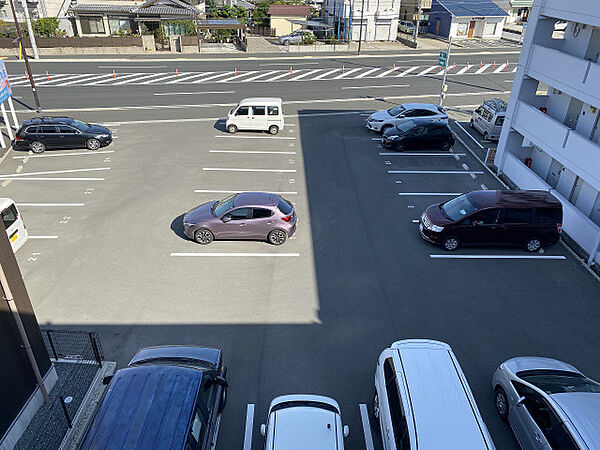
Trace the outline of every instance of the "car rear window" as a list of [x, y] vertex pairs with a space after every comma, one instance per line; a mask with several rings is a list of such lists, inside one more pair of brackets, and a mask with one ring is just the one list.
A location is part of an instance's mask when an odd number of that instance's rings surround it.
[[310, 407], [322, 409], [333, 412], [337, 414], [340, 414], [339, 410], [334, 406], [330, 404], [317, 401], [305, 400], [299, 400], [297, 401], [288, 401], [277, 404], [271, 409], [271, 413], [272, 412], [288, 408], [299, 407]]
[[14, 204], [4, 210], [1, 214], [5, 229], [6, 228], [7, 229], [17, 220], [18, 214], [15, 206]]
[[562, 212], [560, 208], [537, 208], [534, 218], [534, 223], [546, 223], [551, 224], [562, 223]]
[[280, 202], [279, 200], [278, 208], [284, 215], [288, 215], [293, 212], [293, 207], [290, 202], [281, 197], [280, 198]]

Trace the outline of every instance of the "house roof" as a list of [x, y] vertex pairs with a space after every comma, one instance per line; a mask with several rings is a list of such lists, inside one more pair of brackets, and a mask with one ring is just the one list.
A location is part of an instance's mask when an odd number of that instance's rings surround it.
[[110, 13], [131, 14], [147, 16], [170, 16], [195, 17], [201, 13], [193, 6], [186, 3], [180, 0], [150, 0], [140, 5], [98, 4], [75, 4], [70, 7], [70, 11], [77, 14], [106, 13]]
[[508, 16], [507, 12], [502, 9], [491, 0], [434, 0], [440, 5], [454, 16], [457, 17], [476, 17], [480, 16], [485, 17], [500, 16]]
[[294, 5], [276, 5], [274, 4], [269, 7], [268, 13], [269, 15], [286, 16], [298, 16], [305, 17], [310, 14], [310, 6]]

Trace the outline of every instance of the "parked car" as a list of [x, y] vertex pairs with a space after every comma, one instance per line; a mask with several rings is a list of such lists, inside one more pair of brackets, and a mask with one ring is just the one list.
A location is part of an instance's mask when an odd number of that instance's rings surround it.
[[475, 128], [482, 134], [484, 139], [497, 140], [499, 139], [503, 124], [505, 119], [507, 106], [506, 102], [500, 99], [494, 98], [495, 99], [485, 100], [481, 106], [474, 110], [470, 123], [471, 128]]
[[342, 425], [340, 410], [338, 403], [331, 398], [315, 395], [287, 395], [275, 398], [270, 405], [267, 424], [261, 425], [261, 434], [266, 437], [264, 450], [344, 450], [344, 439], [349, 433], [349, 427]]
[[21, 214], [13, 200], [8, 198], [0, 198], [0, 211], [3, 224], [11, 244], [14, 253], [28, 240], [28, 233]]
[[492, 439], [482, 418], [465, 376], [461, 369], [458, 361], [449, 345], [438, 341], [422, 339], [409, 339], [395, 342], [381, 353], [377, 365], [375, 376], [374, 416], [379, 420], [384, 450], [417, 449], [437, 449], [490, 450], [495, 448]]
[[446, 123], [440, 120], [422, 119], [414, 119], [412, 120], [404, 121], [392, 128], [388, 128], [384, 133], [382, 142], [383, 146], [390, 147], [396, 151], [403, 151], [408, 149], [449, 150], [455, 143], [454, 134]]
[[539, 251], [542, 247], [554, 244], [559, 241], [562, 228], [562, 204], [558, 199], [546, 191], [524, 190], [482, 190], [466, 193], [446, 202], [429, 206], [420, 218], [419, 227], [423, 239], [442, 246], [445, 250], [454, 251], [462, 245], [479, 244], [495, 244], [521, 246], [529, 252]]
[[233, 134], [240, 130], [251, 130], [266, 131], [275, 136], [280, 130], [284, 128], [284, 119], [281, 98], [265, 98], [246, 98], [241, 100], [236, 107], [229, 111], [226, 121], [226, 128], [229, 133]]
[[309, 30], [298, 30], [286, 35], [279, 37], [279, 42], [281, 45], [300, 44], [304, 43], [307, 38], [309, 39], [316, 38], [313, 32]]
[[492, 383], [495, 399], [496, 409], [501, 418], [509, 423], [522, 449], [526, 450], [551, 449], [569, 450], [596, 449], [600, 448], [600, 384], [588, 378], [572, 365], [555, 359], [536, 357], [516, 357], [508, 360], [501, 364], [494, 374]]
[[222, 412], [225, 406], [227, 393], [226, 369], [223, 364], [222, 353], [219, 349], [192, 346], [163, 346], [142, 348], [125, 368], [118, 370], [112, 378], [102, 401], [86, 431], [80, 449], [154, 448], [211, 450], [215, 448]]
[[87, 148], [93, 151], [109, 145], [113, 140], [111, 131], [106, 127], [95, 124], [87, 124], [75, 119], [67, 117], [41, 117], [23, 121], [22, 125], [17, 132], [12, 144], [14, 150], [30, 150], [34, 153], [42, 153], [48, 149]]
[[297, 216], [292, 203], [277, 194], [258, 192], [246, 192], [231, 195], [222, 200], [207, 202], [187, 212], [183, 217], [184, 231], [186, 236], [200, 244], [208, 244], [215, 239], [255, 239], [266, 240], [273, 245], [282, 245], [286, 239], [294, 234], [296, 228]]
[[404, 20], [399, 20], [398, 23], [398, 31], [404, 33], [413, 34], [415, 29], [415, 26], [413, 22]]
[[373, 113], [368, 118], [365, 126], [371, 130], [383, 133], [388, 129], [407, 121], [417, 118], [437, 119], [448, 123], [448, 116], [444, 109], [440, 105], [419, 103], [405, 103], [389, 109]]

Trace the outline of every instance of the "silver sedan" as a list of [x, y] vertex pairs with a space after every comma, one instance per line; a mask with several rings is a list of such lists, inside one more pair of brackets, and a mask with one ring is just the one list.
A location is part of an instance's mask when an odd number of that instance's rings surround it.
[[499, 415], [509, 423], [522, 449], [527, 450], [561, 450], [600, 449], [600, 383], [588, 378], [570, 364], [549, 358], [535, 357], [518, 357], [504, 361], [494, 373], [492, 384], [494, 390], [496, 409]]

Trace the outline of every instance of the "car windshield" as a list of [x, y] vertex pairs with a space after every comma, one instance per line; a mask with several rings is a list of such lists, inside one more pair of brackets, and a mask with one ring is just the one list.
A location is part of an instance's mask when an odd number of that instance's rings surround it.
[[388, 110], [387, 111], [390, 115], [395, 116], [396, 116], [405, 111], [405, 109], [403, 105], [399, 105], [395, 107]]
[[216, 203], [212, 208], [212, 213], [215, 217], [219, 217], [234, 207], [234, 199], [237, 194], [233, 194]]
[[288, 201], [281, 197], [280, 196], [280, 200], [278, 204], [278, 209], [285, 215], [289, 215], [292, 211], [293, 213], [293, 207]]
[[416, 126], [416, 124], [415, 122], [411, 120], [407, 120], [407, 121], [402, 122], [396, 126], [397, 129], [402, 132], [406, 132], [410, 130]]
[[600, 384], [587, 378], [579, 373], [555, 370], [533, 370], [516, 373], [520, 378], [534, 385], [548, 394], [553, 394], [569, 392], [579, 392], [600, 393]]
[[440, 208], [441, 212], [450, 220], [457, 221], [481, 208], [473, 200], [471, 194], [463, 194], [441, 205]]
[[78, 120], [74, 120], [69, 124], [76, 128], [80, 131], [87, 131], [90, 127], [90, 125], [84, 123]]

